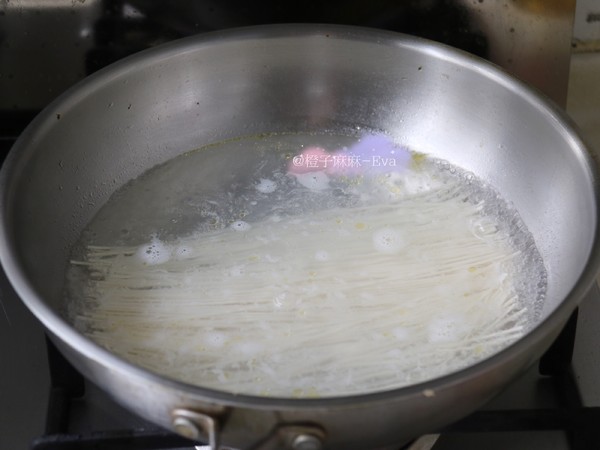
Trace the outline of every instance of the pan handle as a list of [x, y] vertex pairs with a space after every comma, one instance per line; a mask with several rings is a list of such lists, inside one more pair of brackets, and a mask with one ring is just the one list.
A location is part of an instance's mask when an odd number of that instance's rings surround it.
[[174, 409], [172, 413], [173, 418], [172, 422], [173, 426], [177, 433], [192, 440], [199, 440], [206, 436], [208, 442], [208, 447], [212, 450], [219, 450], [219, 423], [217, 419], [208, 414], [203, 413], [182, 408]]
[[[267, 435], [244, 450], [322, 450], [325, 437], [325, 431], [317, 425], [310, 423], [299, 423], [297, 424], [280, 424], [274, 427]], [[209, 450], [225, 450], [220, 444], [220, 422], [217, 416], [195, 410], [184, 408], [177, 408], [172, 411], [172, 425], [177, 433], [189, 439], [196, 441], [208, 441], [205, 445], [199, 448]]]
[[318, 425], [310, 423], [303, 423], [299, 424], [279, 424], [264, 438], [244, 450], [278, 450], [282, 449], [291, 450], [322, 450], [326, 434], [324, 430]]

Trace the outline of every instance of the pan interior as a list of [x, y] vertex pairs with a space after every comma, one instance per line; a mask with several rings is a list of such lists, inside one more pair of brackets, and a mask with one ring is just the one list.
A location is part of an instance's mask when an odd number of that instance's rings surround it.
[[[515, 210], [535, 241], [547, 274], [545, 299], [534, 321], [539, 324], [561, 305], [580, 281], [595, 241], [597, 213], [594, 178], [583, 145], [554, 109], [518, 83], [480, 61], [446, 48], [411, 38], [333, 28], [326, 33], [305, 30], [292, 34], [278, 31], [244, 32], [221, 39], [193, 39], [142, 54], [94, 76], [50, 106], [14, 146], [17, 154], [4, 169], [6, 188], [3, 218], [20, 283], [29, 287], [24, 300], [53, 333], [61, 338], [69, 327], [57, 318], [65, 293], [64, 275], [70, 263], [73, 247], [85, 228], [115, 192], [150, 169], [205, 145], [264, 133], [344, 136], [348, 139], [359, 139], [363, 130], [386, 134], [396, 145], [444, 161], [490, 186]], [[242, 170], [247, 161], [239, 157], [226, 159], [236, 176], [247, 177], [246, 186], [256, 181]], [[226, 183], [221, 171], [206, 169], [203, 174], [215, 183]], [[140, 233], [146, 240], [154, 230], [154, 225]], [[181, 232], [192, 229], [181, 216]], [[83, 347], [82, 340], [71, 344]]]
[[115, 193], [86, 228], [74, 251], [68, 273], [67, 316], [82, 333], [129, 361], [178, 380], [235, 393], [284, 397], [328, 397], [393, 389], [425, 381], [474, 364], [513, 343], [531, 329], [541, 314], [546, 288], [546, 272], [533, 238], [516, 212], [495, 191], [473, 175], [439, 159], [407, 149], [380, 132], [353, 129], [344, 134], [302, 133], [271, 134], [230, 140], [184, 154], [148, 171]]

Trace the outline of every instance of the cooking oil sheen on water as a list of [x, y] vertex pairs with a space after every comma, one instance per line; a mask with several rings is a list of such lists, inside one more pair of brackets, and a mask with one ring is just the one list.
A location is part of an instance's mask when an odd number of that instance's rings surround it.
[[328, 397], [395, 389], [444, 375], [478, 362], [516, 341], [528, 330], [543, 301], [546, 273], [532, 238], [514, 209], [472, 174], [437, 159], [404, 148], [383, 135], [374, 133], [359, 137], [317, 134], [276, 134], [221, 142], [180, 156], [148, 171], [115, 194], [87, 227], [75, 249], [68, 276], [67, 315], [77, 329], [111, 351], [136, 364], [179, 380], [229, 392], [280, 397]]

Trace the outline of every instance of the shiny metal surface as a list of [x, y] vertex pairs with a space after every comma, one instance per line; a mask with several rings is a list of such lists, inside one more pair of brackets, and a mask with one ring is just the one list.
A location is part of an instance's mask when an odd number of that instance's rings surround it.
[[[53, 335], [59, 347], [85, 375], [141, 416], [171, 429], [173, 409], [183, 408], [220, 418], [222, 444], [238, 448], [270, 437], [280, 426], [313, 425], [326, 431], [323, 449], [385, 447], [437, 429], [479, 407], [536, 360], [556, 336], [593, 281], [599, 264], [596, 249], [598, 209], [597, 174], [584, 146], [562, 112], [543, 101], [524, 86], [479, 59], [425, 41], [389, 33], [342, 27], [283, 26], [240, 30], [184, 40], [134, 56], [90, 78], [46, 109], [19, 139], [1, 172], [2, 214], [0, 253], [5, 271], [22, 299]], [[69, 249], [85, 224], [116, 189], [150, 167], [198, 146], [230, 137], [276, 131], [340, 130], [358, 126], [386, 130], [403, 144], [460, 165], [491, 183], [518, 209], [537, 242], [548, 269], [548, 295], [541, 322], [528, 336], [498, 355], [468, 369], [426, 383], [385, 393], [333, 399], [288, 400], [237, 396], [173, 382], [127, 364], [78, 334], [59, 315], [63, 275]]]
[[319, 450], [323, 447], [319, 438], [313, 435], [309, 434], [301, 434], [296, 436], [291, 444], [291, 448], [294, 450]]
[[485, 57], [519, 78], [547, 95], [559, 105], [564, 106], [566, 101], [574, 17], [576, 6], [576, 0], [515, 0], [506, 2], [483, 0], [472, 1], [468, 0], [461, 0], [460, 5], [469, 9], [475, 22], [489, 43], [489, 50]]
[[220, 450], [219, 433], [219, 423], [218, 416], [210, 413], [202, 413], [181, 408], [173, 410], [173, 419], [172, 424], [175, 431], [186, 438], [197, 441], [202, 440], [207, 443], [210, 450]]

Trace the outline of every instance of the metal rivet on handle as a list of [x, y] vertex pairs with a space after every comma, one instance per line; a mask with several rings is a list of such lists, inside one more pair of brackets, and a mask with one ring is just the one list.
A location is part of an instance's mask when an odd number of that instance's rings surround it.
[[322, 450], [322, 443], [320, 439], [316, 436], [311, 434], [299, 434], [293, 439], [292, 444], [292, 450]]
[[197, 426], [188, 418], [179, 416], [174, 418], [173, 422], [173, 426], [176, 432], [181, 435], [191, 440], [198, 440], [200, 437], [200, 432]]
[[208, 439], [208, 447], [212, 450], [219, 450], [219, 425], [216, 418], [206, 413], [182, 408], [173, 410], [172, 417], [173, 415], [172, 424], [177, 433], [192, 440], [199, 440], [204, 437]]

